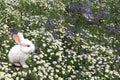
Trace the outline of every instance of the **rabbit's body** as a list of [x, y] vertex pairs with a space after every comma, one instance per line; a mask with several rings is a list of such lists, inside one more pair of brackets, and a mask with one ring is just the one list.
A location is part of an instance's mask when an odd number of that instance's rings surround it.
[[20, 45], [16, 45], [12, 47], [8, 55], [9, 61], [12, 63], [20, 63], [20, 61], [25, 60], [26, 61], [29, 56], [30, 55], [26, 53], [26, 54], [20, 50]]
[[22, 33], [18, 33], [18, 34], [13, 35], [13, 38], [17, 44], [18, 45], [13, 46], [10, 50], [8, 55], [9, 61], [13, 64], [17, 66], [23, 66], [21, 67], [26, 68], [29, 66], [25, 63], [28, 58], [30, 54], [31, 53], [35, 51], [35, 47], [33, 43], [27, 39], [24, 39], [23, 34]]

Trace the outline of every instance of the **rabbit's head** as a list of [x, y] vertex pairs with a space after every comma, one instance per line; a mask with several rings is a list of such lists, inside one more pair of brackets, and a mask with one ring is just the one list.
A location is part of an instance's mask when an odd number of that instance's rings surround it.
[[31, 53], [35, 51], [35, 47], [33, 43], [29, 40], [24, 38], [23, 33], [18, 32], [17, 34], [13, 34], [13, 38], [18, 45], [19, 45], [20, 51], [22, 51], [24, 53]]

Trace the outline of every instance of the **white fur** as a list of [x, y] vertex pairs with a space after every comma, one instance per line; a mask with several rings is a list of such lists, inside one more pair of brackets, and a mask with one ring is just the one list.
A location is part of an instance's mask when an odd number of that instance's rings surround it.
[[[25, 63], [28, 58], [29, 58], [30, 54], [31, 53], [35, 51], [35, 47], [33, 43], [27, 39], [24, 39], [23, 34], [22, 33], [18, 33], [18, 37], [19, 36], [21, 40], [20, 44], [14, 45], [10, 50], [8, 55], [9, 61], [13, 64], [17, 66], [23, 66], [21, 67], [26, 68], [29, 66]], [[26, 46], [29, 45], [29, 47]]]

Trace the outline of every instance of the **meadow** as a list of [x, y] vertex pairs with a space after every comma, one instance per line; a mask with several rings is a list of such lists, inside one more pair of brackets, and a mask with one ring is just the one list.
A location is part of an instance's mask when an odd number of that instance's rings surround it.
[[[120, 0], [0, 0], [0, 80], [120, 80]], [[25, 37], [32, 41], [39, 49], [37, 54], [31, 54], [31, 57], [27, 61], [29, 68], [25, 69], [21, 67], [14, 67], [9, 61], [7, 56], [10, 49], [15, 43], [12, 37], [12, 34], [15, 30], [19, 32], [23, 32]]]

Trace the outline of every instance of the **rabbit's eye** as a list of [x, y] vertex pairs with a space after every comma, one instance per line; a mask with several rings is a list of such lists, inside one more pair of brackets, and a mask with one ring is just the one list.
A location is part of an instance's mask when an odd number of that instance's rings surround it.
[[28, 47], [30, 47], [30, 45], [25, 45]]

